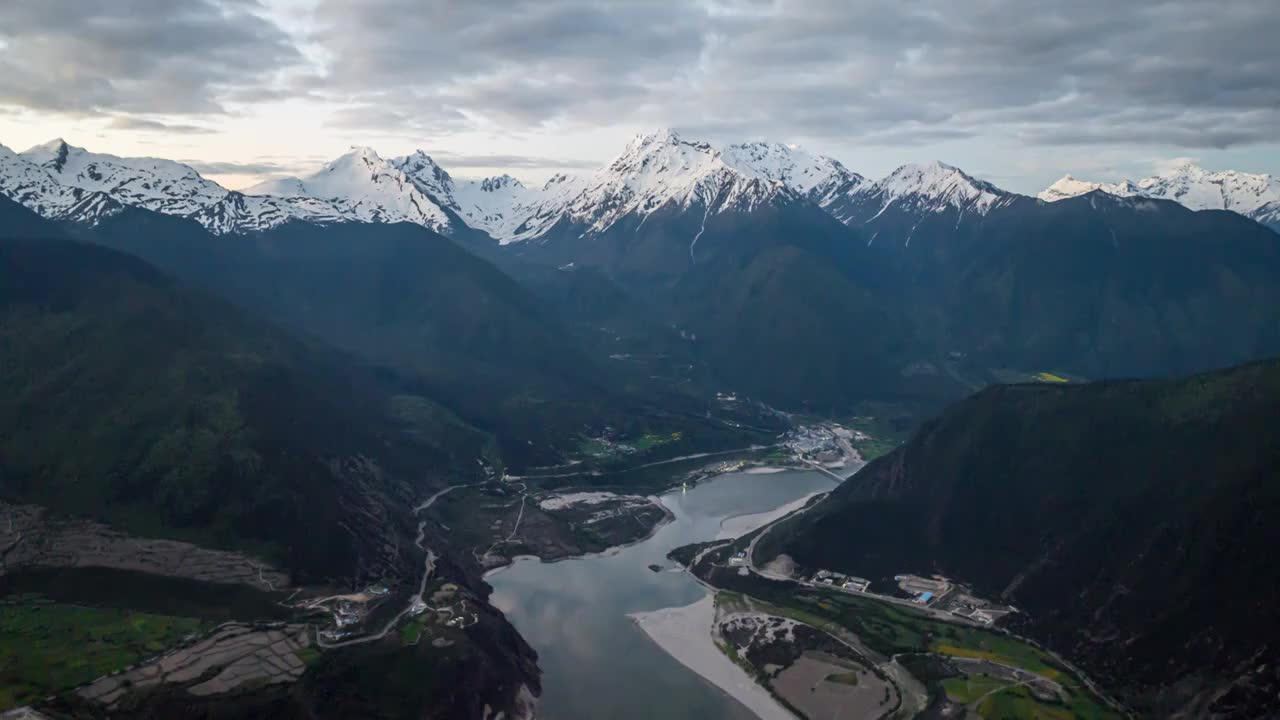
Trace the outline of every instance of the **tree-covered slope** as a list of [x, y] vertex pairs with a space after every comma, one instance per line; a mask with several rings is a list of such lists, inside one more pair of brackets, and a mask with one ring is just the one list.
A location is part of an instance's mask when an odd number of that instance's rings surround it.
[[0, 238], [63, 237], [63, 232], [56, 225], [8, 197], [0, 194]]
[[[391, 376], [362, 369], [338, 353], [297, 340], [218, 301], [184, 289], [142, 261], [107, 249], [58, 240], [0, 240], [0, 451], [0, 493], [6, 499], [45, 505], [57, 512], [92, 516], [139, 535], [180, 537], [208, 545], [249, 549], [266, 554], [303, 579], [354, 577], [401, 561], [383, 540], [409, 522], [407, 514], [396, 510], [458, 472], [472, 472], [487, 439], [429, 399]], [[387, 527], [368, 521], [381, 516]]]
[[74, 228], [83, 238], [140, 256], [188, 283], [221, 296], [247, 310], [380, 365], [391, 366], [418, 379], [424, 389], [470, 423], [492, 432], [502, 449], [504, 462], [513, 467], [561, 462], [563, 449], [576, 446], [585, 428], [608, 426], [645, 433], [645, 419], [666, 411], [700, 416], [706, 407], [682, 392], [669, 392], [643, 372], [627, 372], [628, 367], [609, 358], [617, 350], [584, 341], [562, 316], [560, 302], [531, 291], [506, 273], [442, 236], [410, 224], [287, 225], [263, 234], [212, 236], [192, 221], [128, 209], [92, 228]]
[[1195, 372], [1280, 354], [1280, 236], [1238, 214], [1222, 211], [1193, 211], [1170, 201], [1121, 198], [1093, 193], [1052, 204], [1024, 198], [993, 211], [985, 218], [964, 220], [949, 235], [920, 238], [894, 252], [902, 283], [912, 297], [917, 325], [947, 351], [959, 351], [992, 367], [1014, 367], [1026, 370], [1057, 369], [1091, 378], [1163, 376]]
[[840, 412], [865, 399], [895, 400], [957, 398], [962, 389], [951, 379], [932, 372], [915, 375], [909, 369], [914, 362], [934, 359], [924, 343], [919, 342], [905, 314], [890, 300], [893, 291], [849, 272], [816, 252], [787, 243], [743, 256], [723, 259], [686, 277], [677, 289], [676, 314], [697, 338], [697, 347], [730, 389], [746, 392], [782, 407], [806, 407], [819, 412]]
[[804, 566], [831, 568], [879, 579], [900, 572], [938, 572], [971, 583], [983, 594], [1002, 597], [1024, 611], [1023, 627], [1075, 659], [1142, 708], [1160, 715], [1219, 697], [1217, 707], [1247, 706], [1258, 689], [1275, 688], [1276, 637], [1280, 634], [1280, 569], [1274, 553], [1280, 534], [1280, 362], [1268, 361], [1180, 380], [990, 387], [925, 424], [903, 448], [875, 461], [835, 491], [819, 509], [779, 528], [763, 553], [788, 553]]

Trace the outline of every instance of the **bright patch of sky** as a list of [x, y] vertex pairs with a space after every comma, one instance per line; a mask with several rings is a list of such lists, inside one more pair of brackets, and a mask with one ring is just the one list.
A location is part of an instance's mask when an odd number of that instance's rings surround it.
[[942, 0], [903, 4], [785, 0], [533, 0], [503, 3], [400, 0], [135, 0], [117, 3], [49, 0], [0, 6], [0, 142], [19, 151], [58, 136], [95, 151], [196, 161], [215, 179], [235, 189], [282, 174], [306, 173], [358, 144], [392, 157], [423, 148], [460, 177], [508, 173], [528, 182], [609, 161], [636, 132], [674, 126], [687, 136], [723, 143], [750, 140], [796, 143], [876, 179], [902, 164], [941, 160], [1010, 190], [1033, 194], [1066, 173], [1103, 181], [1146, 176], [1188, 155], [1207, 168], [1280, 173], [1280, 84], [1274, 83], [1274, 37], [1280, 34], [1280, 15], [1269, 0], [1218, 5], [1186, 0], [1154, 4], [1088, 0], [1069, 8], [1051, 0], [998, 2], [967, 8]]

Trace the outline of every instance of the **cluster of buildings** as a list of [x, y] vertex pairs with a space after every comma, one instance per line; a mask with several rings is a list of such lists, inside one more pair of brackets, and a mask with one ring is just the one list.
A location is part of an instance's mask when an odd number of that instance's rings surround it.
[[872, 581], [859, 577], [846, 575], [828, 570], [818, 570], [809, 581], [815, 584], [823, 584], [853, 592], [866, 593]]
[[804, 460], [820, 464], [829, 468], [844, 467], [847, 462], [858, 457], [851, 442], [871, 439], [865, 433], [836, 424], [827, 424], [798, 427], [787, 433], [783, 442], [791, 451]]
[[962, 591], [957, 591], [945, 599], [938, 607], [942, 610], [963, 618], [986, 625], [991, 625], [1017, 609], [1011, 606], [996, 604]]
[[[956, 585], [948, 578], [938, 575], [927, 577], [906, 574], [893, 577], [899, 589], [909, 596], [909, 602], [928, 608], [932, 611], [948, 613], [967, 620], [991, 626], [1010, 613], [1017, 612], [1016, 608], [991, 602], [974, 595], [966, 588]], [[896, 602], [904, 602], [901, 596], [893, 597], [869, 592], [870, 580], [824, 569], [820, 569], [804, 582], [811, 585], [827, 586], [849, 592], [872, 595]], [[729, 560], [730, 565], [741, 565], [745, 563], [745, 553], [739, 553]]]
[[899, 575], [894, 578], [900, 589], [911, 596], [913, 602], [923, 605], [929, 605], [943, 597], [952, 590], [952, 584], [947, 578], [940, 576], [935, 576], [928, 578], [912, 575]]
[[334, 627], [320, 632], [324, 640], [334, 642], [345, 638], [354, 633], [354, 627], [362, 623], [368, 614], [371, 606], [379, 599], [389, 594], [390, 590], [385, 585], [377, 584], [357, 593], [335, 596], [308, 601], [304, 606], [311, 607], [326, 607], [332, 615]]

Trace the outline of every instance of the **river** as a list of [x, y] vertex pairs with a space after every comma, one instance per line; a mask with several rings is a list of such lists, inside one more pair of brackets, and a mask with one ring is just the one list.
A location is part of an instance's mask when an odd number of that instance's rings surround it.
[[[688, 490], [670, 492], [661, 498], [675, 518], [646, 541], [605, 554], [546, 563], [525, 557], [486, 578], [494, 588], [492, 599], [537, 652], [544, 685], [537, 716], [551, 720], [655, 718], [708, 720], [755, 717], [743, 705], [661, 650], [627, 615], [689, 605], [708, 594], [687, 572], [651, 572], [649, 564], [673, 565], [665, 556], [674, 547], [717, 538], [724, 520], [771, 511], [812, 493], [831, 490], [835, 481], [816, 471], [788, 471], [769, 474], [733, 473], [719, 476]], [[740, 529], [742, 521], [726, 523], [726, 528]]]

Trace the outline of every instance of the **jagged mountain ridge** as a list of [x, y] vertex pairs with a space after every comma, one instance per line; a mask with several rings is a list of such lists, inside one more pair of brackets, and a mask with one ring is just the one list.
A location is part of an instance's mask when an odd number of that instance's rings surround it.
[[1121, 197], [1136, 196], [1172, 200], [1194, 210], [1230, 210], [1273, 228], [1280, 228], [1280, 179], [1270, 174], [1253, 174], [1229, 170], [1210, 172], [1192, 162], [1184, 162], [1162, 173], [1136, 181], [1124, 180], [1112, 183], [1087, 181], [1067, 175], [1037, 195], [1040, 199], [1051, 202], [1073, 197], [1097, 190]]
[[123, 205], [101, 191], [90, 191], [62, 184], [46, 170], [32, 163], [7, 147], [0, 145], [0, 193], [47, 219], [73, 218], [90, 225], [104, 217], [118, 211]]
[[[953, 228], [1024, 198], [941, 162], [904, 166], [874, 182], [834, 160], [790, 144], [752, 142], [719, 146], [685, 137], [670, 129], [637, 135], [615, 159], [595, 171], [580, 175], [556, 175], [540, 186], [527, 186], [509, 175], [474, 179], [455, 177], [423, 151], [386, 159], [368, 147], [356, 147], [309, 175], [270, 180], [240, 191], [229, 191], [185, 164], [157, 158], [130, 158], [91, 152], [57, 139], [17, 154], [0, 145], [0, 191], [48, 218], [92, 224], [125, 204], [195, 219], [215, 234], [264, 231], [293, 220], [325, 225], [341, 222], [411, 222], [448, 235], [483, 233], [505, 244], [564, 236], [595, 236], [617, 227], [637, 225], [659, 209], [701, 210], [704, 217], [733, 210], [749, 212], [778, 200], [807, 200], [848, 226], [860, 228], [869, 241], [902, 245], [946, 220]], [[1068, 175], [1038, 195], [1039, 200], [1055, 201], [1097, 190], [1115, 195], [1171, 199], [1193, 209], [1229, 209], [1273, 227], [1280, 227], [1280, 180], [1270, 175], [1207, 171], [1188, 162], [1153, 178], [1113, 183], [1086, 182]], [[619, 223], [630, 215], [636, 223]]]
[[33, 165], [43, 169], [59, 184], [91, 192], [102, 192], [122, 203], [171, 214], [187, 215], [221, 199], [228, 192], [218, 184], [204, 178], [190, 166], [170, 160], [154, 158], [125, 158], [107, 154], [89, 152], [83, 148], [72, 146], [59, 138], [23, 151], [20, 155]]
[[[711, 205], [707, 213], [754, 209], [777, 198], [811, 201], [844, 223], [862, 219], [851, 208], [871, 205], [863, 197], [912, 194], [896, 176], [874, 184], [837, 161], [791, 145], [758, 142], [719, 146], [685, 138], [671, 129], [637, 135], [617, 158], [594, 172], [581, 176], [557, 175], [539, 187], [529, 187], [508, 175], [476, 179], [455, 178], [422, 150], [403, 157], [383, 158], [370, 148], [358, 146], [308, 176], [273, 179], [240, 191], [229, 191], [185, 164], [154, 158], [126, 158], [91, 152], [56, 139], [21, 153], [0, 152], [0, 191], [48, 217], [93, 223], [97, 215], [129, 205], [192, 218], [217, 234], [266, 230], [294, 219], [323, 225], [338, 222], [411, 222], [450, 235], [466, 229], [481, 231], [504, 243], [541, 239], [568, 225], [587, 235], [604, 232], [629, 214], [643, 218], [660, 208]], [[77, 206], [96, 197], [93, 214]], [[928, 197], [936, 189], [920, 188], [919, 196]], [[985, 184], [967, 179], [973, 187]]]

